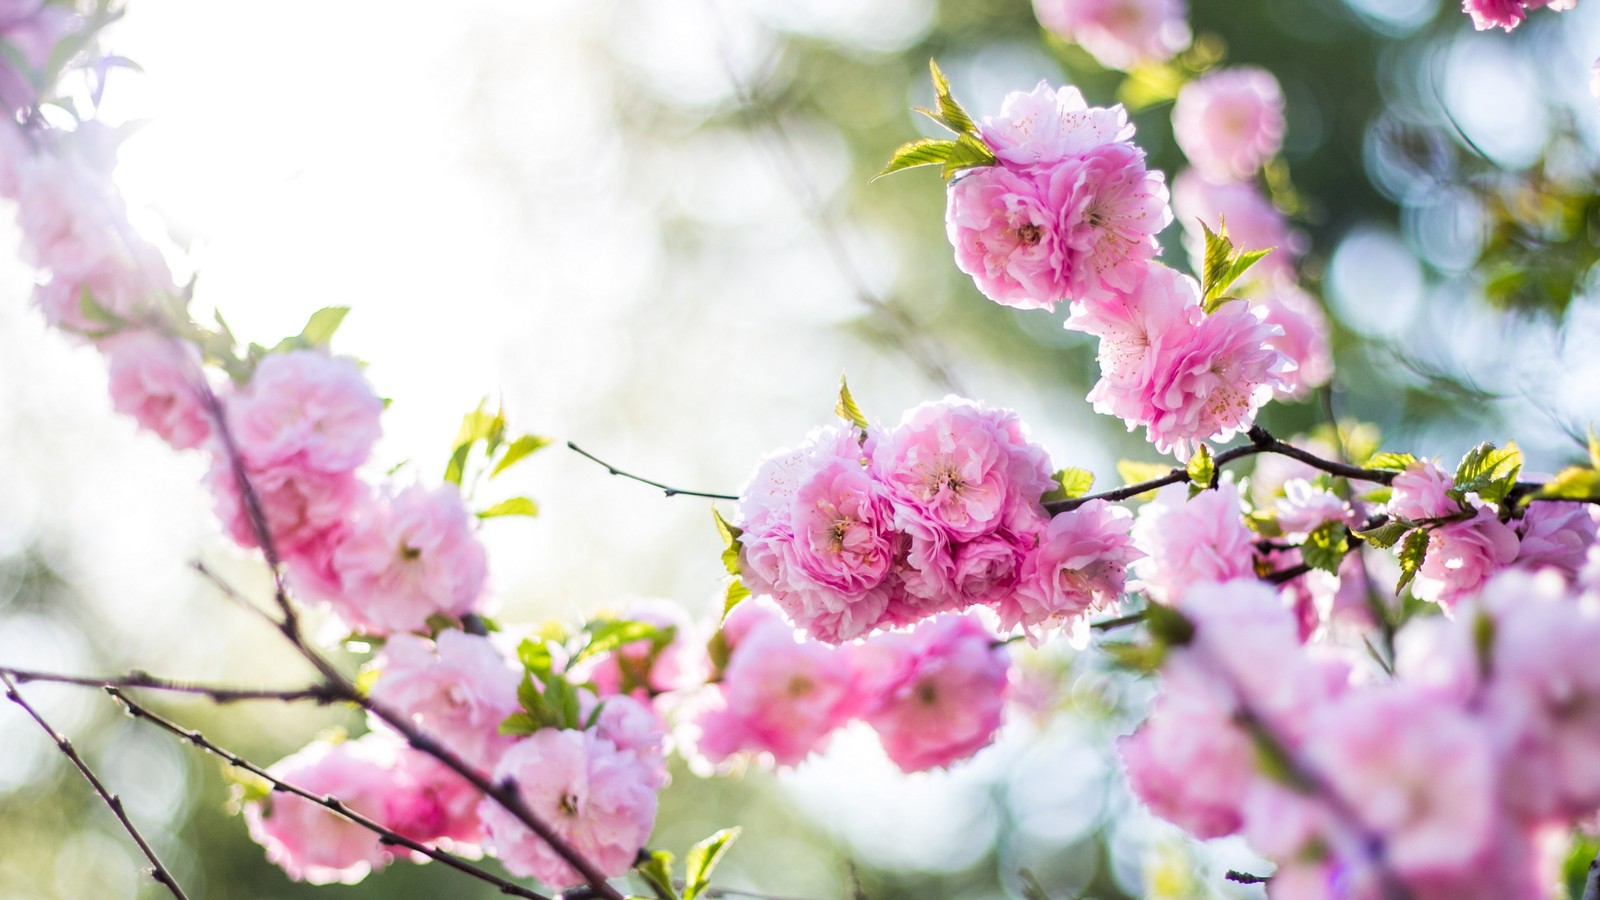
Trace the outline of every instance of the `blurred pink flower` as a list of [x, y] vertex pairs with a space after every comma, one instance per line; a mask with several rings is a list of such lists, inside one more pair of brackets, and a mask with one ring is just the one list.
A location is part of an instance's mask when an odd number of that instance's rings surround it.
[[1187, 20], [1188, 10], [1184, 0], [1034, 0], [1035, 13], [1042, 25], [1051, 32], [1079, 44], [1105, 66], [1126, 71], [1142, 64], [1166, 61], [1189, 46], [1191, 34]]
[[1217, 181], [1239, 181], [1250, 177], [1281, 148], [1285, 127], [1283, 95], [1275, 77], [1264, 69], [1248, 65], [1212, 71], [1185, 85], [1179, 92], [1172, 113], [1174, 136], [1193, 166], [1208, 178]]
[[1283, 374], [1284, 387], [1278, 392], [1281, 397], [1293, 400], [1305, 400], [1313, 389], [1328, 384], [1333, 374], [1333, 361], [1330, 344], [1328, 318], [1316, 301], [1296, 285], [1287, 284], [1272, 288], [1270, 297], [1255, 304], [1263, 311], [1265, 322], [1282, 330], [1283, 334], [1266, 341], [1267, 346], [1280, 351], [1294, 366]]
[[211, 419], [202, 399], [203, 379], [200, 356], [192, 344], [149, 330], [123, 331], [98, 345], [106, 357], [113, 408], [135, 419], [141, 427], [159, 436], [177, 450], [200, 447], [211, 435]]
[[501, 722], [520, 709], [517, 697], [519, 675], [487, 638], [446, 628], [431, 646], [428, 640], [407, 634], [393, 634], [372, 666], [380, 673], [370, 692], [373, 700], [398, 712], [444, 742], [468, 762], [486, 772], [492, 770], [499, 756], [514, 740], [498, 732]]
[[1170, 485], [1161, 489], [1155, 499], [1141, 508], [1131, 530], [1135, 546], [1146, 555], [1132, 563], [1132, 571], [1137, 580], [1130, 588], [1147, 592], [1154, 601], [1182, 607], [1185, 590], [1198, 584], [1254, 577], [1253, 559], [1255, 536], [1245, 525], [1237, 484], [1224, 480], [1215, 489], [1204, 491], [1192, 499], [1187, 499], [1187, 485]]
[[296, 464], [310, 470], [332, 473], [351, 471], [364, 463], [381, 432], [379, 421], [383, 406], [354, 360], [311, 350], [267, 354], [244, 389], [229, 399], [229, 421], [241, 454], [252, 467]]

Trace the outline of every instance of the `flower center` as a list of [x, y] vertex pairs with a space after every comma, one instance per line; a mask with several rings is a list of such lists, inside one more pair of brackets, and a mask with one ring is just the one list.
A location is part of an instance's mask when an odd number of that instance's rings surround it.
[[1019, 242], [1027, 246], [1036, 246], [1041, 240], [1043, 235], [1042, 230], [1038, 225], [1031, 223], [1026, 223], [1017, 228], [1017, 234]]

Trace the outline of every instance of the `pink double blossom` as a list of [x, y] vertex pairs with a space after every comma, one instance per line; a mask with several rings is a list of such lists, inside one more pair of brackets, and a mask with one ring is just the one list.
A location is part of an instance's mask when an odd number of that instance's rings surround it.
[[1412, 462], [1393, 479], [1391, 496], [1385, 507], [1389, 515], [1414, 521], [1452, 516], [1462, 510], [1459, 503], [1447, 494], [1454, 486], [1453, 478], [1434, 461], [1425, 459]]
[[1285, 127], [1284, 100], [1275, 76], [1260, 67], [1244, 66], [1215, 70], [1185, 85], [1179, 92], [1172, 111], [1174, 137], [1195, 168], [1213, 181], [1236, 181], [1248, 178], [1281, 149]]
[[1461, 598], [1478, 591], [1492, 576], [1510, 566], [1517, 557], [1519, 542], [1516, 532], [1509, 526], [1501, 522], [1491, 508], [1480, 508], [1472, 520], [1447, 524], [1430, 532], [1427, 553], [1412, 585], [1412, 593], [1420, 599], [1433, 601], [1449, 609]]
[[1145, 592], [1156, 601], [1181, 607], [1185, 592], [1193, 585], [1254, 577], [1253, 559], [1255, 536], [1244, 524], [1238, 486], [1225, 480], [1216, 487], [1188, 500], [1186, 485], [1170, 485], [1159, 490], [1156, 499], [1141, 508], [1131, 530], [1134, 545], [1146, 555], [1131, 564], [1136, 581], [1131, 588]]
[[1126, 71], [1143, 64], [1164, 62], [1189, 46], [1191, 39], [1186, 0], [1034, 0], [1034, 10], [1040, 22], [1047, 30], [1079, 44], [1105, 66]]
[[1507, 32], [1514, 30], [1526, 17], [1529, 10], [1547, 7], [1553, 11], [1564, 11], [1576, 8], [1577, 0], [1463, 0], [1462, 10], [1470, 15], [1477, 31], [1500, 28]]
[[[459, 855], [479, 856], [484, 831], [477, 810], [484, 796], [458, 773], [428, 754], [407, 747], [400, 750], [395, 767], [396, 785], [385, 801], [382, 822], [389, 828], [416, 841], [440, 845]], [[413, 862], [426, 862], [431, 858], [418, 852], [411, 855]]]
[[1514, 563], [1517, 567], [1531, 570], [1552, 569], [1560, 572], [1569, 581], [1575, 579], [1584, 566], [1590, 549], [1597, 542], [1597, 526], [1593, 508], [1585, 504], [1550, 502], [1530, 503], [1515, 528], [1518, 538], [1518, 551]]
[[1020, 309], [1053, 309], [1056, 303], [1069, 296], [1072, 289], [1065, 275], [1066, 259], [1057, 211], [1048, 193], [1049, 184], [999, 165], [976, 169], [955, 180], [949, 187], [946, 222], [958, 269], [972, 276], [984, 295], [995, 302]]
[[999, 727], [1008, 680], [1009, 654], [977, 620], [966, 616], [943, 616], [921, 624], [909, 634], [893, 633], [876, 636], [852, 652], [858, 657], [870, 657], [875, 676], [861, 716], [877, 733], [888, 756], [902, 771], [913, 772], [943, 767], [967, 758], [992, 742]]
[[[495, 782], [512, 781], [526, 805], [570, 845], [610, 878], [627, 873], [653, 829], [657, 807], [657, 773], [633, 751], [625, 751], [592, 731], [545, 728], [519, 741], [504, 754], [494, 772]], [[492, 800], [483, 800], [478, 808], [490, 850], [512, 874], [536, 878], [554, 888], [583, 883], [583, 876], [507, 810]]]
[[113, 409], [131, 417], [143, 428], [159, 436], [175, 449], [190, 449], [202, 445], [211, 435], [211, 417], [202, 399], [204, 387], [200, 356], [192, 345], [154, 331], [136, 330], [120, 333], [99, 345], [106, 358]]
[[293, 465], [320, 472], [348, 472], [364, 463], [381, 432], [379, 421], [383, 406], [355, 361], [308, 349], [266, 355], [245, 388], [228, 400], [229, 423], [241, 454], [252, 468]]
[[1283, 284], [1273, 287], [1269, 296], [1255, 303], [1267, 324], [1281, 330], [1283, 334], [1266, 340], [1266, 345], [1282, 353], [1293, 365], [1281, 376], [1282, 386], [1276, 390], [1280, 397], [1291, 400], [1305, 400], [1312, 390], [1327, 384], [1332, 377], [1334, 364], [1330, 342], [1330, 327], [1326, 314], [1315, 299], [1295, 285]]
[[1071, 621], [1091, 609], [1106, 609], [1118, 603], [1126, 588], [1128, 566], [1144, 555], [1130, 535], [1134, 517], [1123, 507], [1098, 499], [1054, 516], [1038, 538], [1038, 548], [1027, 556], [1015, 593], [996, 606], [1002, 627], [1031, 629], [1045, 624]]
[[370, 690], [373, 700], [406, 716], [425, 731], [447, 742], [462, 758], [485, 771], [491, 771], [499, 756], [514, 740], [498, 731], [501, 722], [520, 709], [517, 697], [519, 676], [487, 638], [447, 629], [440, 633], [435, 643], [405, 633], [392, 636], [373, 665], [380, 675]]

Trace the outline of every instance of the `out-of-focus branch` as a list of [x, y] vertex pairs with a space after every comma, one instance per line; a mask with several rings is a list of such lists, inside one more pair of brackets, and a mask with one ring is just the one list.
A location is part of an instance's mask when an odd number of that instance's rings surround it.
[[574, 442], [568, 440], [567, 445], [569, 449], [605, 468], [609, 474], [632, 480], [662, 490], [667, 497], [686, 496], [735, 501], [740, 498], [735, 495], [706, 492], [674, 488], [656, 481], [621, 470], [577, 446]]
[[495, 875], [460, 858], [401, 834], [354, 810], [334, 796], [319, 796], [270, 774], [263, 768], [212, 742], [197, 730], [186, 728], [131, 700], [115, 686], [107, 685], [105, 689], [131, 717], [148, 721], [205, 752], [221, 759], [268, 782], [274, 790], [303, 798], [377, 834], [383, 843], [402, 847], [425, 855], [465, 874], [495, 886], [504, 894], [536, 900], [551, 900], [545, 896]]
[[203, 696], [217, 703], [229, 703], [252, 700], [267, 700], [283, 702], [313, 701], [319, 704], [327, 704], [339, 699], [327, 685], [317, 685], [296, 689], [244, 688], [212, 685], [162, 678], [140, 670], [133, 670], [123, 674], [103, 677], [74, 675], [0, 666], [0, 673], [20, 684], [35, 682], [59, 683], [87, 687], [107, 687], [138, 688]]
[[151, 866], [149, 873], [152, 879], [166, 888], [176, 900], [187, 900], [185, 893], [129, 818], [119, 796], [110, 792], [78, 753], [72, 743], [48, 723], [35, 708], [22, 697], [12, 676], [8, 671], [0, 670], [0, 683], [4, 683], [6, 697], [25, 711], [48, 736], [91, 786], [139, 848]]

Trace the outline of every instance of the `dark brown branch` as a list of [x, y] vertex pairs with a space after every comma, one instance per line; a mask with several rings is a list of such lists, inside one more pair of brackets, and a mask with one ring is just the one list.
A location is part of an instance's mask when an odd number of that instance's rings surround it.
[[1225, 880], [1241, 884], [1265, 884], [1270, 882], [1271, 876], [1260, 876], [1229, 869], [1225, 875]]
[[[1386, 485], [1391, 483], [1397, 473], [1391, 471], [1368, 469], [1322, 458], [1278, 439], [1257, 425], [1248, 432], [1250, 443], [1220, 452], [1214, 457], [1214, 465], [1217, 470], [1236, 460], [1265, 453], [1287, 456], [1319, 470], [1341, 477]], [[1051, 515], [1075, 509], [1092, 500], [1119, 502], [1168, 485], [1190, 481], [1186, 468], [1174, 467], [1168, 474], [1147, 481], [1077, 498], [1045, 504], [1045, 508]]]
[[605, 468], [610, 475], [622, 477], [660, 489], [668, 498], [680, 495], [722, 500], [735, 501], [741, 499], [736, 495], [706, 492], [674, 488], [652, 480], [620, 470], [579, 447], [569, 440], [566, 446], [571, 450]]
[[504, 894], [536, 900], [551, 900], [546, 896], [497, 876], [458, 857], [394, 831], [352, 809], [334, 796], [320, 796], [270, 774], [263, 768], [212, 742], [196, 730], [186, 728], [132, 701], [116, 687], [107, 685], [105, 689], [132, 718], [145, 720], [173, 734], [197, 748], [268, 782], [275, 791], [294, 795], [316, 804], [376, 834], [384, 844], [400, 846], [425, 855], [465, 874], [495, 886]]
[[1145, 610], [1135, 612], [1113, 618], [1090, 623], [1090, 629], [1097, 631], [1108, 631], [1145, 621], [1147, 614]]
[[108, 687], [139, 688], [203, 696], [217, 703], [229, 703], [252, 700], [269, 700], [283, 702], [313, 701], [319, 704], [327, 704], [339, 699], [329, 687], [321, 684], [297, 689], [275, 689], [224, 687], [157, 677], [141, 670], [133, 670], [123, 674], [103, 677], [74, 675], [0, 666], [0, 673], [14, 679], [19, 685], [34, 682], [58, 683], [87, 687]]
[[25, 711], [48, 736], [91, 786], [139, 848], [151, 866], [149, 873], [153, 880], [161, 884], [178, 900], [188, 900], [184, 892], [127, 815], [120, 797], [110, 792], [78, 753], [70, 741], [52, 727], [37, 710], [23, 699], [12, 676], [4, 671], [0, 671], [0, 683], [4, 684], [7, 698]]

